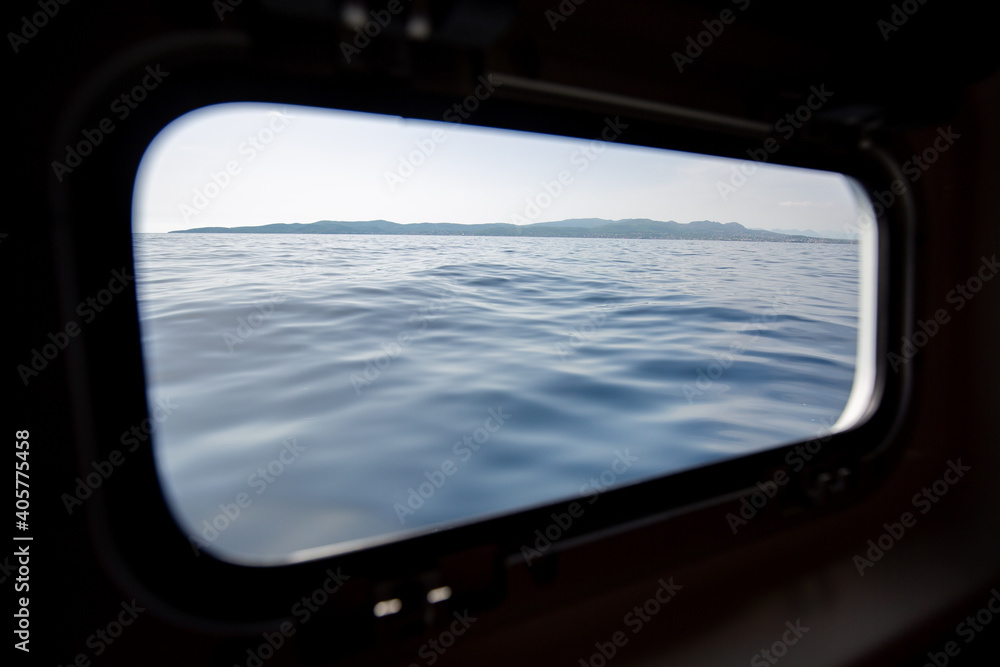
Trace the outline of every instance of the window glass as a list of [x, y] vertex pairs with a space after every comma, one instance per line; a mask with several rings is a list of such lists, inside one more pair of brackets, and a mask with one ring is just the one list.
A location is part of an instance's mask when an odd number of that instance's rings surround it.
[[853, 181], [840, 174], [628, 145], [628, 122], [616, 116], [605, 119], [587, 140], [310, 108], [236, 104], [203, 108], [174, 121], [157, 136], [141, 163], [134, 200], [133, 239], [154, 456], [169, 506], [196, 548], [242, 563], [273, 564], [322, 555], [574, 497], [595, 500], [605, 490], [828, 433], [860, 417], [872, 391], [873, 273], [870, 206]]

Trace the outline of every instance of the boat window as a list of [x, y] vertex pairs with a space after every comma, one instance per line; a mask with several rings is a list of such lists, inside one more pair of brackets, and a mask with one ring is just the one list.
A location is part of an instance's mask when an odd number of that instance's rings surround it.
[[441, 121], [265, 104], [227, 104], [195, 110], [163, 128], [143, 158], [135, 186], [133, 236], [144, 362], [154, 457], [168, 504], [196, 550], [239, 563], [275, 564], [328, 555], [576, 497], [583, 512], [607, 490], [828, 434], [857, 422], [871, 398], [874, 375], [874, 235], [871, 204], [854, 180], [842, 174], [776, 165], [769, 147], [738, 160], [631, 145], [628, 118], [608, 115], [583, 139], [477, 127], [468, 108], [443, 110]]

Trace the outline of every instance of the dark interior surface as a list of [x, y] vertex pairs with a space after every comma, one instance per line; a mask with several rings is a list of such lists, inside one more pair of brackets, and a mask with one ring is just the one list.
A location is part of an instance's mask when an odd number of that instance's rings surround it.
[[[342, 19], [345, 2], [263, 1], [58, 3], [20, 2], [8, 12], [10, 199], [16, 205], [0, 230], [0, 252], [9, 277], [7, 432], [30, 432], [30, 581], [19, 582], [17, 551], [29, 542], [12, 540], [1, 575], [15, 614], [29, 596], [31, 653], [14, 652], [26, 664], [87, 664], [289, 665], [450, 664], [848, 665], [992, 664], [1000, 655], [1000, 612], [986, 610], [1000, 582], [1000, 499], [993, 484], [1000, 466], [998, 407], [1000, 280], [987, 281], [958, 308], [954, 290], [991, 267], [1000, 245], [999, 56], [992, 19], [980, 9], [930, 1], [847, 6], [737, 2], [600, 2], [407, 1], [359, 4], [378, 27], [366, 45]], [[332, 560], [259, 570], [194, 556], [161, 500], [148, 444], [127, 457], [77, 508], [65, 499], [148, 416], [133, 283], [74, 334], [80, 304], [132, 269], [131, 196], [136, 166], [157, 130], [190, 109], [226, 101], [261, 101], [374, 111], [437, 120], [492, 73], [502, 84], [467, 122], [590, 138], [609, 114], [631, 122], [630, 143], [741, 157], [777, 136], [773, 161], [842, 170], [857, 177], [885, 210], [879, 221], [879, 400], [869, 422], [824, 444], [812, 464], [734, 536], [725, 516], [784, 464], [784, 449], [616, 491], [541, 560], [527, 566], [518, 549], [559, 505]], [[790, 140], [775, 133], [774, 123], [807, 100], [817, 87], [831, 98]], [[888, 360], [944, 307], [951, 315], [896, 372]], [[166, 73], [135, 107], [114, 102], [152, 72]], [[294, 604], [327, 584], [340, 587], [304, 621]], [[372, 604], [391, 597], [418, 610], [376, 619]], [[420, 606], [426, 591], [446, 584], [456, 593], [446, 604]], [[402, 27], [415, 15], [428, 17], [430, 36], [417, 41]], [[94, 150], [73, 167], [66, 148], [90, 136]], [[23, 375], [36, 350], [59, 340], [59, 352]], [[922, 167], [912, 168], [943, 133], [956, 138]], [[788, 652], [762, 655], [784, 636]], [[898, 527], [909, 510], [914, 525]]]

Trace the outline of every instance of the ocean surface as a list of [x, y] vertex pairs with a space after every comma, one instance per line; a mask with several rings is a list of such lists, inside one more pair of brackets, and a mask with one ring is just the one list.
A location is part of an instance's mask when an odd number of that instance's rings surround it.
[[176, 518], [197, 546], [238, 562], [269, 563], [305, 557], [312, 549], [446, 526], [553, 501], [568, 499], [814, 436], [829, 429], [845, 406], [854, 376], [859, 286], [858, 245], [616, 239], [328, 235], [136, 234], [136, 270], [149, 404], [156, 423], [152, 442], [162, 486]]

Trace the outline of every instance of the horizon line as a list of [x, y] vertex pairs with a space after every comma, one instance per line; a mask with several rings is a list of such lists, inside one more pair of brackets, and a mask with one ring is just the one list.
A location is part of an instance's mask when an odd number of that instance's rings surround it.
[[[776, 230], [759, 227], [747, 227], [738, 221], [723, 221], [702, 219], [685, 222], [679, 222], [673, 219], [667, 220], [633, 217], [615, 219], [607, 218], [582, 218], [578, 217], [539, 221], [521, 224], [500, 221], [472, 223], [428, 220], [411, 222], [399, 222], [382, 218], [373, 218], [365, 220], [340, 220], [327, 218], [314, 220], [310, 222], [270, 222], [257, 224], [219, 225], [205, 225], [201, 227], [192, 227], [171, 229], [164, 232], [139, 232], [143, 233], [166, 233], [187, 231], [191, 229], [208, 228], [219, 228], [228, 229], [238, 227], [254, 228], [275, 225], [309, 225], [321, 222], [354, 223], [384, 222], [403, 226], [423, 224], [446, 224], [467, 226], [488, 225], [501, 225], [513, 227], [524, 227], [555, 222], [564, 222], [578, 220], [605, 220], [611, 223], [630, 221], [670, 222], [681, 225], [687, 225], [698, 222], [711, 222], [725, 225], [730, 224], [737, 224], [749, 230], [774, 232]], [[843, 232], [839, 229], [788, 228], [797, 231], [811, 231], [816, 233], [827, 232]]]

